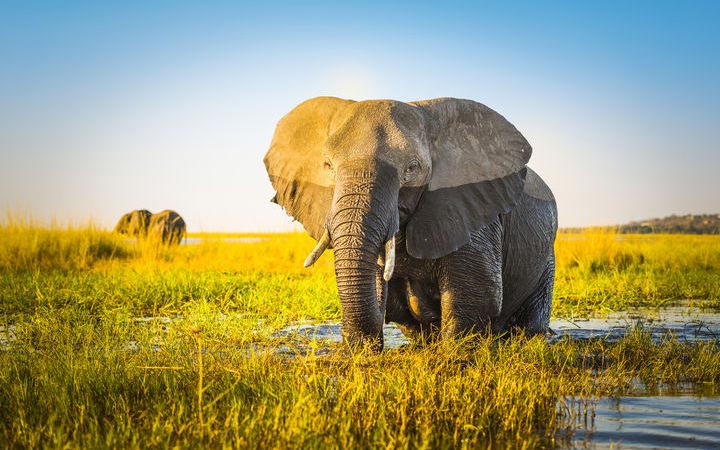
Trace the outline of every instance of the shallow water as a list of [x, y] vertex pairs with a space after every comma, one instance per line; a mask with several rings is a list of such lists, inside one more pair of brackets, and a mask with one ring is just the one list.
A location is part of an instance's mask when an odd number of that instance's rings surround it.
[[662, 395], [658, 396], [603, 398], [597, 403], [591, 417], [580, 419], [577, 424], [579, 428], [575, 433], [571, 446], [578, 448], [611, 448], [636, 449], [657, 448], [720, 449], [720, 397], [703, 397], [684, 394], [677, 396]]
[[[342, 342], [341, 323], [306, 324], [291, 325], [273, 334], [272, 337], [283, 338], [289, 342], [278, 347], [274, 352], [291, 356], [299, 354], [306, 354], [312, 351], [319, 355], [329, 352], [331, 348], [326, 344], [337, 344]], [[397, 348], [409, 343], [407, 339], [395, 324], [385, 324], [384, 329], [384, 345], [386, 349]]]
[[[600, 338], [615, 342], [631, 331], [635, 327], [640, 326], [654, 338], [658, 340], [670, 333], [680, 340], [703, 341], [720, 339], [720, 312], [681, 305], [661, 308], [634, 309], [629, 312], [611, 314], [603, 318], [581, 319], [555, 319], [550, 322], [551, 333], [547, 337], [551, 343], [566, 337], [578, 340]], [[280, 353], [301, 354], [323, 347], [323, 343], [336, 344], [342, 342], [341, 325], [338, 321], [333, 323], [307, 323], [290, 325], [274, 333], [273, 337], [282, 339], [286, 342], [274, 350]], [[386, 324], [384, 328], [385, 348], [392, 349], [409, 343], [396, 324]], [[12, 325], [6, 327], [0, 325], [0, 349], [9, 347], [16, 338], [16, 327]], [[174, 321], [183, 321], [181, 317], [144, 317], [133, 319], [137, 324], [155, 323], [159, 322], [167, 326]]]
[[[551, 343], [567, 337], [577, 340], [600, 338], [610, 341], [616, 341], [640, 326], [654, 338], [658, 340], [670, 334], [681, 340], [696, 341], [704, 341], [720, 339], [720, 312], [679, 305], [661, 308], [634, 309], [629, 312], [611, 314], [604, 318], [582, 319], [555, 319], [550, 322], [551, 331], [547, 337]], [[341, 323], [332, 323], [291, 325], [275, 333], [273, 337], [288, 338], [300, 348], [314, 341], [334, 343], [341, 342]], [[384, 328], [385, 348], [395, 348], [409, 343], [396, 325], [387, 323]]]
[[0, 350], [9, 348], [11, 343], [17, 340], [16, 334], [17, 330], [16, 325], [10, 325], [8, 326], [0, 326]]
[[603, 338], [609, 341], [616, 341], [625, 335], [636, 326], [640, 326], [657, 340], [670, 334], [681, 340], [696, 341], [704, 341], [720, 339], [720, 312], [680, 305], [660, 308], [640, 308], [621, 313], [614, 313], [602, 318], [580, 319], [555, 319], [550, 322], [550, 327], [555, 334], [548, 338], [552, 342], [566, 336], [575, 339]]

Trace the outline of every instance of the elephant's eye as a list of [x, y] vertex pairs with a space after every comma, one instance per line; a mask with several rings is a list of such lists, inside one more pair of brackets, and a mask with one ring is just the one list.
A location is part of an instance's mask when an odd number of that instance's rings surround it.
[[325, 161], [324, 163], [324, 167], [329, 170], [333, 169], [332, 168], [332, 164], [328, 161]]
[[405, 170], [405, 176], [406, 180], [411, 177], [420, 169], [420, 165], [419, 161], [415, 160], [412, 160], [408, 165]]

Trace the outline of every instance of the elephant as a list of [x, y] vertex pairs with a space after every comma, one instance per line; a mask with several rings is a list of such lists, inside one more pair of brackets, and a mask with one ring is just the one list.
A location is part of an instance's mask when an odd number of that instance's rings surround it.
[[366, 344], [383, 349], [383, 323], [395, 322], [410, 339], [428, 340], [447, 339], [474, 333], [504, 334], [518, 329], [531, 336], [548, 331], [555, 270], [554, 243], [557, 230], [557, 206], [551, 190], [527, 164], [533, 151], [528, 141], [506, 118], [488, 107], [471, 100], [442, 98], [406, 103], [393, 100], [354, 101], [332, 97], [317, 97], [301, 103], [279, 120], [264, 161], [275, 195], [273, 199], [318, 242], [304, 263], [310, 267], [326, 249], [333, 247], [335, 276], [342, 312], [342, 334], [351, 346]]
[[172, 210], [166, 210], [152, 215], [148, 227], [148, 236], [153, 237], [163, 243], [170, 245], [179, 245], [186, 234], [186, 224], [182, 217], [176, 212]]
[[114, 232], [140, 238], [143, 238], [147, 236], [147, 231], [152, 213], [144, 208], [139, 210], [134, 210], [123, 215], [114, 228]]
[[179, 214], [172, 210], [165, 210], [159, 213], [153, 214], [147, 210], [143, 209], [141, 210], [135, 210], [123, 215], [117, 224], [114, 230], [117, 233], [125, 234], [139, 238], [153, 240], [160, 243], [170, 245], [179, 245], [186, 233], [186, 226], [185, 222]]

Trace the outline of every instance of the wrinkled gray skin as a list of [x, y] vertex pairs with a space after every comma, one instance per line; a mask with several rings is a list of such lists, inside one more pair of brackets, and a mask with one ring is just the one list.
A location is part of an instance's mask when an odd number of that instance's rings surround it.
[[141, 238], [147, 238], [168, 245], [179, 245], [186, 233], [186, 225], [183, 219], [177, 212], [170, 210], [165, 210], [159, 213], [153, 214], [147, 210], [135, 210], [122, 216], [114, 230], [115, 232]]
[[[379, 350], [383, 344], [383, 322], [396, 322], [408, 337], [447, 338], [471, 332], [503, 332], [518, 328], [530, 334], [543, 333], [548, 329], [554, 278], [554, 242], [557, 226], [557, 211], [553, 195], [541, 178], [526, 166], [532, 150], [520, 133], [500, 115], [481, 104], [466, 100], [438, 99], [407, 104], [389, 100], [357, 102], [322, 96], [299, 105], [279, 122], [265, 164], [277, 194], [273, 200], [301, 222], [313, 237], [322, 241], [325, 233], [334, 249], [336, 280], [342, 308], [344, 338], [351, 344], [374, 343]], [[383, 275], [390, 241], [395, 238], [395, 267], [388, 282]]]
[[554, 202], [543, 201], [524, 193], [520, 203], [510, 212], [498, 215], [492, 222], [471, 233], [470, 243], [442, 258], [426, 260], [414, 258], [404, 251], [403, 232], [399, 233], [395, 274], [388, 284], [387, 302], [385, 321], [396, 322], [405, 335], [432, 340], [438, 333], [447, 337], [473, 330], [482, 332], [489, 328], [494, 334], [518, 328], [530, 335], [546, 332], [549, 324], [554, 280], [554, 255], [553, 244], [557, 225]]

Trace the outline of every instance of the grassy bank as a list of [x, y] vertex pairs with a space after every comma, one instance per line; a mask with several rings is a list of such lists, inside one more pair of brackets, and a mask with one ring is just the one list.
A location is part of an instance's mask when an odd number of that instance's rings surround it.
[[559, 316], [598, 314], [624, 310], [632, 306], [659, 306], [678, 300], [699, 300], [713, 308], [720, 308], [720, 245], [720, 235], [622, 235], [609, 232], [589, 233], [581, 234], [560, 234], [556, 243], [557, 266], [553, 314]]
[[[639, 382], [652, 392], [661, 383], [699, 383], [717, 392], [720, 381], [720, 347], [718, 342], [690, 343], [670, 338], [655, 343], [641, 327], [616, 344], [601, 341], [548, 343], [541, 338], [500, 341], [489, 339], [386, 351], [382, 354], [348, 354], [339, 347], [329, 356], [310, 355], [289, 359], [270, 350], [287, 341], [272, 336], [272, 332], [291, 322], [340, 320], [330, 255], [326, 255], [311, 269], [302, 269], [302, 261], [315, 243], [303, 234], [255, 235], [261, 241], [229, 242], [206, 235], [201, 243], [170, 249], [143, 246], [91, 227], [64, 229], [17, 225], [0, 227], [0, 331], [7, 343], [0, 348], [0, 439], [9, 447], [186, 447], [295, 448], [368, 446], [372, 448], [473, 447], [490, 442], [515, 447], [548, 447], [566, 438], [577, 416], [587, 413], [588, 400], [597, 396], [633, 393]], [[699, 299], [720, 308], [720, 238], [711, 236], [618, 236], [608, 233], [561, 235], [557, 243], [556, 316], [598, 314], [637, 305], [659, 305], [678, 299]]]

